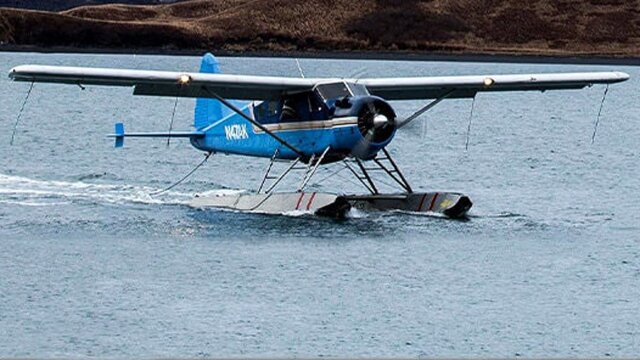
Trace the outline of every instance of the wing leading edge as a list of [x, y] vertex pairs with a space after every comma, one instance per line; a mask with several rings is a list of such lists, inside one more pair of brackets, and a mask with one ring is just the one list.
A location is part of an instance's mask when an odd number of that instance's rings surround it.
[[24, 65], [13, 68], [8, 75], [15, 81], [134, 87], [134, 95], [141, 95], [202, 98], [213, 98], [212, 93], [224, 98], [243, 100], [264, 100], [277, 98], [284, 94], [310, 90], [317, 84], [338, 81], [350, 81], [365, 85], [372, 94], [390, 100], [435, 99], [447, 94], [447, 98], [463, 98], [472, 97], [479, 92], [528, 91], [536, 91], [578, 89], [595, 84], [611, 84], [627, 80], [630, 75], [620, 72], [607, 72], [501, 75], [396, 78], [352, 79], [301, 78], [198, 73], [118, 69], [30, 65]]

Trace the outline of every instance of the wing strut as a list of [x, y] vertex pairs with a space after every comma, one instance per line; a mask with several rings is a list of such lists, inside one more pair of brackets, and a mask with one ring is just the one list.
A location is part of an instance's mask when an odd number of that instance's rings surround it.
[[398, 129], [408, 124], [442, 101], [446, 99], [454, 93], [457, 89], [451, 89], [433, 101], [429, 103], [423, 107], [407, 118], [397, 125]]
[[206, 87], [202, 87], [202, 89], [209, 93], [212, 97], [216, 99], [233, 111], [255, 126], [269, 135], [274, 139], [297, 154], [303, 159], [308, 160], [308, 157], [298, 149], [293, 146], [255, 120], [248, 116], [243, 112], [231, 103]]

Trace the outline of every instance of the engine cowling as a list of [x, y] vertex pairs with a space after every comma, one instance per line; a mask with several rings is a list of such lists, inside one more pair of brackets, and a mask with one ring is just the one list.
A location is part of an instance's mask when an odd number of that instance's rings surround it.
[[368, 142], [372, 144], [380, 144], [388, 142], [394, 136], [396, 129], [396, 117], [395, 113], [389, 104], [385, 101], [379, 98], [372, 97], [364, 100], [360, 105], [358, 113], [358, 127], [363, 138]]
[[383, 99], [379, 97], [367, 95], [368, 96], [353, 96], [340, 98], [331, 103], [333, 118], [352, 117], [357, 117], [357, 128], [358, 132], [353, 137], [349, 136], [347, 141], [341, 142], [340, 147], [346, 148], [345, 156], [352, 156], [364, 160], [368, 160], [374, 158], [378, 152], [390, 143], [394, 136], [397, 128], [396, 115], [391, 105]]
[[397, 128], [396, 119], [396, 115], [392, 107], [386, 101], [381, 98], [372, 96], [357, 98], [353, 102], [353, 111], [358, 119], [358, 127], [361, 137], [359, 141], [354, 146], [352, 150], [351, 155], [361, 159], [366, 160], [374, 158], [378, 152], [390, 143], [394, 136]]

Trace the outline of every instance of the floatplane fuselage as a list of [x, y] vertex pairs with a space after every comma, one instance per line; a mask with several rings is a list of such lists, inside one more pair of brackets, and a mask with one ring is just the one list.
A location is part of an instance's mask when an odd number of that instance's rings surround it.
[[[269, 158], [275, 155], [277, 159], [293, 160], [300, 158], [305, 162], [329, 149], [324, 158], [324, 163], [337, 162], [354, 155], [363, 160], [372, 159], [377, 153], [391, 142], [396, 132], [395, 120], [396, 116], [391, 106], [381, 98], [369, 95], [364, 87], [353, 83], [341, 82], [316, 86], [312, 91], [290, 95], [286, 95], [279, 99], [238, 104], [238, 108], [243, 115], [233, 112], [226, 114], [219, 120], [205, 126], [199, 131], [203, 136], [193, 136], [190, 143], [199, 150]], [[263, 129], [247, 121], [247, 117], [264, 127]], [[211, 108], [216, 106], [198, 104], [196, 110], [200, 106]], [[276, 140], [272, 134], [277, 135], [283, 142]], [[334, 90], [332, 94], [326, 94], [330, 90]], [[292, 145], [287, 147], [282, 142]], [[201, 100], [207, 102], [212, 100]]]

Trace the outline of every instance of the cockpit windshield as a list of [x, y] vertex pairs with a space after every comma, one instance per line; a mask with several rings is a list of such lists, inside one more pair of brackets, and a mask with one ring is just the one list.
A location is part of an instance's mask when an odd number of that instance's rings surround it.
[[342, 98], [346, 96], [365, 96], [369, 95], [367, 88], [363, 85], [355, 83], [339, 82], [332, 83], [320, 84], [315, 87], [315, 92], [325, 101], [332, 99]]
[[336, 83], [319, 84], [315, 87], [315, 91], [321, 96], [324, 101], [331, 99], [341, 98], [347, 96], [351, 96], [352, 94], [349, 89], [344, 82], [338, 82]]

